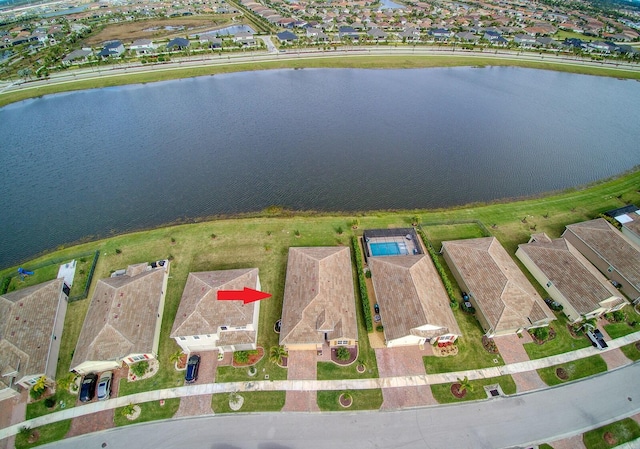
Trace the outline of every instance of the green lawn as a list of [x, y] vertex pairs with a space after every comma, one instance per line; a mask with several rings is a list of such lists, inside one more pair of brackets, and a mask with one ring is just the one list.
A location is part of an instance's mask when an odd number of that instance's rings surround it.
[[160, 405], [160, 401], [147, 402], [138, 404], [141, 409], [141, 413], [139, 417], [133, 421], [126, 418], [123, 412], [124, 407], [117, 408], [114, 412], [114, 422], [116, 426], [122, 426], [131, 424], [172, 418], [178, 409], [180, 404], [180, 398], [174, 398], [170, 399], [166, 399], [164, 405]]
[[220, 366], [217, 368], [216, 381], [220, 383], [249, 381], [254, 380], [265, 380], [265, 375], [269, 375], [269, 380], [287, 380], [287, 370], [269, 361], [267, 353], [262, 360], [255, 365], [258, 374], [254, 376], [249, 376], [247, 367]]
[[[563, 364], [553, 366], [537, 370], [537, 371], [541, 378], [547, 385], [552, 386], [586, 377], [607, 371], [607, 365], [600, 355], [595, 355], [590, 357]], [[568, 379], [562, 380], [556, 375], [556, 371], [558, 368], [562, 368], [568, 373]]]
[[[317, 391], [317, 403], [321, 411], [344, 411], [367, 410], [378, 410], [382, 404], [383, 398], [381, 389], [369, 389], [365, 390], [333, 391]], [[338, 402], [339, 396], [343, 393], [347, 393], [351, 395], [353, 401], [351, 406], [347, 408], [342, 407]]]
[[640, 360], [640, 350], [639, 343], [635, 343], [629, 344], [621, 347], [620, 349], [626, 357], [633, 361], [635, 361]]
[[483, 331], [474, 315], [471, 315], [459, 309], [453, 311], [462, 333], [456, 342], [459, 350], [458, 355], [445, 357], [427, 356], [423, 357], [425, 367], [427, 374], [433, 374], [483, 368], [504, 365], [502, 357], [498, 354], [492, 354], [485, 350], [482, 344], [482, 339]]
[[461, 399], [456, 398], [451, 392], [452, 383], [431, 385], [431, 389], [435, 399], [441, 404], [484, 399], [488, 398], [484, 388], [486, 386], [499, 384], [503, 392], [508, 395], [516, 394], [516, 386], [513, 378], [509, 375], [503, 376], [495, 377], [491, 378], [474, 380], [470, 381], [473, 391], [467, 389], [467, 394]]
[[[22, 277], [19, 275], [12, 277], [11, 281], [7, 290], [7, 293], [12, 292], [27, 287], [39, 284], [40, 283], [55, 279], [57, 276], [59, 265], [55, 264], [32, 270], [34, 274]], [[29, 271], [29, 267], [25, 265], [24, 269]]]
[[[238, 412], [244, 413], [249, 412], [259, 412], [280, 411], [285, 403], [286, 391], [258, 391], [254, 392], [238, 392], [244, 399], [242, 407]], [[229, 406], [230, 395], [226, 393], [212, 395], [212, 408], [215, 413], [235, 413]]]
[[[583, 442], [587, 449], [604, 449], [614, 447], [640, 438], [640, 425], [631, 418], [627, 418], [587, 432], [583, 436]], [[605, 433], [610, 433], [616, 441], [611, 445], [606, 442], [604, 438]]]
[[[640, 331], [640, 316], [630, 304], [620, 310], [626, 315], [626, 319], [624, 322], [614, 323], [610, 323], [603, 326], [610, 338], [616, 338]], [[637, 323], [633, 327], [630, 323]]]
[[35, 418], [44, 415], [59, 411], [65, 408], [69, 408], [75, 406], [78, 397], [77, 395], [73, 395], [67, 391], [59, 389], [55, 394], [56, 402], [56, 406], [50, 409], [44, 405], [44, 398], [36, 402], [27, 403], [26, 416], [27, 420]]
[[557, 319], [550, 324], [550, 327], [554, 329], [556, 333], [556, 337], [540, 345], [534, 342], [528, 343], [523, 345], [530, 359], [537, 359], [581, 349], [590, 346], [590, 343], [586, 337], [582, 336], [575, 338], [571, 335], [567, 327], [567, 319], [561, 311], [556, 314]]
[[33, 443], [28, 443], [27, 435], [20, 434], [16, 435], [15, 445], [16, 449], [23, 449], [38, 446], [57, 441], [62, 440], [70, 429], [71, 425], [71, 421], [70, 419], [42, 426], [34, 429], [39, 434], [39, 438]]
[[477, 223], [455, 223], [449, 224], [423, 223], [421, 226], [427, 237], [437, 252], [440, 251], [442, 245], [442, 241], [486, 237], [488, 236], [482, 226]]

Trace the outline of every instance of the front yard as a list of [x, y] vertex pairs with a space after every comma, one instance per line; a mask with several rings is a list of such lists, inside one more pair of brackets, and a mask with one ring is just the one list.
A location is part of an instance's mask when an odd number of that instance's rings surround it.
[[[255, 391], [251, 392], [237, 392], [243, 399], [242, 407], [237, 412], [243, 413], [250, 412], [271, 412], [280, 411], [283, 407], [285, 403], [286, 391]], [[221, 393], [212, 395], [212, 400], [211, 407], [215, 413], [234, 413], [237, 411], [232, 409], [230, 404], [236, 399], [227, 393]]]
[[484, 399], [488, 397], [484, 387], [496, 384], [499, 384], [504, 394], [511, 395], [516, 393], [516, 385], [513, 379], [509, 374], [502, 376], [468, 381], [471, 388], [466, 388], [466, 393], [463, 398], [458, 398], [451, 392], [452, 383], [431, 385], [431, 389], [434, 397], [441, 404]]
[[[368, 390], [330, 391], [317, 391], [317, 403], [321, 411], [345, 411], [368, 410], [377, 410], [381, 407], [383, 400], [382, 389], [366, 389]], [[344, 398], [351, 398], [351, 405], [347, 407], [342, 406], [339, 401], [342, 394]]]
[[587, 432], [583, 436], [583, 443], [587, 449], [604, 449], [613, 447], [636, 440], [640, 437], [640, 425], [631, 418], [627, 418]]
[[524, 344], [523, 346], [531, 360], [537, 359], [568, 352], [588, 347], [590, 343], [586, 336], [581, 335], [575, 339], [571, 334], [567, 326], [567, 319], [562, 312], [554, 312], [557, 319], [551, 322], [550, 326], [555, 332], [555, 337], [546, 341], [542, 344], [538, 344], [534, 342]]
[[595, 355], [590, 357], [563, 364], [540, 369], [537, 371], [541, 378], [547, 385], [552, 386], [586, 377], [607, 371], [607, 365], [603, 358], [599, 355]]

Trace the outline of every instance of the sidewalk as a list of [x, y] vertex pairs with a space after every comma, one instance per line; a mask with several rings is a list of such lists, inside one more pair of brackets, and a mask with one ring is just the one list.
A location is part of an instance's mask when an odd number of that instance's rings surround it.
[[466, 376], [470, 380], [495, 377], [503, 375], [531, 371], [568, 362], [613, 350], [640, 340], [640, 331], [607, 342], [608, 348], [601, 350], [590, 347], [571, 352], [539, 359], [490, 368], [447, 373], [363, 379], [341, 380], [296, 380], [214, 383], [186, 386], [146, 392], [120, 397], [104, 401], [98, 401], [38, 417], [0, 430], [0, 440], [18, 433], [20, 428], [24, 426], [34, 428], [47, 424], [125, 406], [131, 403], [137, 404], [165, 399], [246, 391], [294, 391], [351, 390], [421, 386], [454, 382]]

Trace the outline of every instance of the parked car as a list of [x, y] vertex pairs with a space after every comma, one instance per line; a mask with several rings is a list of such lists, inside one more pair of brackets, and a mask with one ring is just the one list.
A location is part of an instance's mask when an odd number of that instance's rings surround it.
[[185, 376], [185, 380], [188, 384], [196, 381], [198, 377], [198, 373], [200, 361], [200, 356], [195, 354], [190, 356], [188, 360], [187, 365]]
[[555, 301], [550, 298], [545, 298], [544, 300], [545, 302], [551, 310], [558, 311], [559, 311], [563, 310], [563, 306], [559, 303]]
[[586, 334], [593, 346], [601, 350], [607, 348], [608, 346], [604, 339], [603, 335], [599, 329], [596, 329], [592, 331], [587, 331]]
[[104, 400], [109, 398], [111, 393], [111, 386], [113, 375], [113, 371], [105, 371], [100, 377], [97, 386], [97, 400]]
[[95, 394], [96, 384], [98, 377], [95, 373], [88, 373], [84, 378], [81, 385], [79, 398], [81, 402], [88, 402], [92, 400]]
[[377, 303], [374, 306], [374, 310], [375, 314], [379, 314], [380, 311], [379, 306]]

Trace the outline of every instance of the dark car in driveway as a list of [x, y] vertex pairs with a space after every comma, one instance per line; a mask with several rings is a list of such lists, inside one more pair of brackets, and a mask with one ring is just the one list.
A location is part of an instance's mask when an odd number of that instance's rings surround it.
[[200, 356], [195, 354], [189, 357], [186, 370], [185, 377], [185, 381], [188, 383], [192, 383], [196, 381], [198, 377], [198, 373], [200, 361]]
[[604, 339], [603, 335], [599, 329], [596, 329], [592, 331], [587, 331], [586, 334], [593, 346], [601, 350], [607, 348], [608, 346]]
[[81, 385], [79, 398], [81, 402], [88, 402], [92, 400], [95, 394], [96, 384], [99, 377], [94, 373], [88, 373], [84, 378]]

